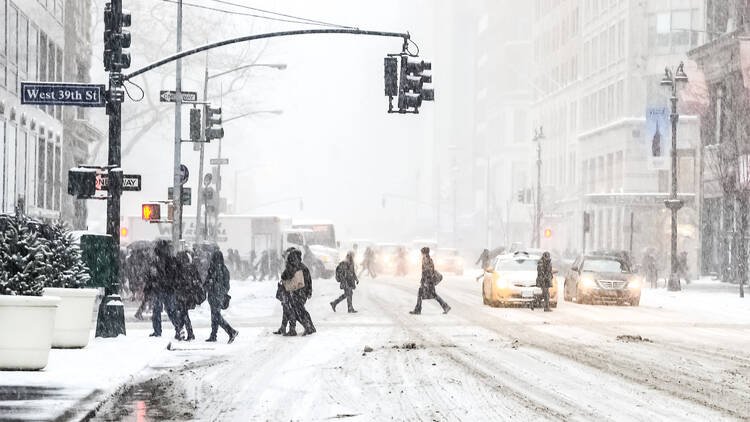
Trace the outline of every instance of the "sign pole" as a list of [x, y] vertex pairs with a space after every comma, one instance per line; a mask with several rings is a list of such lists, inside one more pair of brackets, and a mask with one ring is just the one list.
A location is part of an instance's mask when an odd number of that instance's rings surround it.
[[[181, 248], [180, 244], [182, 229], [181, 225], [182, 219], [182, 207], [180, 167], [181, 163], [181, 112], [182, 100], [181, 77], [182, 68], [180, 58], [176, 62], [176, 75], [175, 86], [176, 90], [175, 107], [175, 127], [174, 150], [173, 182], [174, 196], [174, 220], [172, 228], [172, 239], [174, 250], [177, 251]], [[178, 0], [176, 42], [176, 47], [178, 54], [182, 49], [182, 0]]]

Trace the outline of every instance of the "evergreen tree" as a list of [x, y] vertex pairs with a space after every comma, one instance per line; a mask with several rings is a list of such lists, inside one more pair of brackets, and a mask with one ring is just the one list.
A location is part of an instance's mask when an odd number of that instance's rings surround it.
[[85, 287], [90, 278], [88, 269], [83, 262], [80, 247], [74, 243], [72, 234], [67, 226], [62, 222], [57, 222], [53, 224], [42, 226], [42, 233], [50, 253], [47, 261], [52, 271], [49, 276], [44, 278], [45, 283], [45, 287], [72, 288], [81, 288]]
[[0, 226], [0, 295], [41, 296], [42, 289], [52, 273], [49, 258], [51, 254], [45, 243], [30, 226], [25, 218], [19, 218], [8, 216], [2, 216]]

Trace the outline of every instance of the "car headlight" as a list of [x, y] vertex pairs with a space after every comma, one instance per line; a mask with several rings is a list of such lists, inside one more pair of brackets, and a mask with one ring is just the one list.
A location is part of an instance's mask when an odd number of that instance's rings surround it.
[[322, 262], [326, 263], [329, 262], [330, 258], [327, 256], [325, 255], [321, 257]]
[[596, 287], [596, 283], [593, 277], [582, 277], [581, 279], [581, 283], [583, 287], [591, 288]]
[[628, 284], [628, 287], [632, 289], [640, 289], [642, 286], [642, 281], [640, 278], [636, 277], [636, 278], [631, 279]]
[[508, 288], [509, 285], [507, 280], [501, 278], [497, 278], [499, 279], [495, 280], [495, 286], [500, 289], [503, 289]]

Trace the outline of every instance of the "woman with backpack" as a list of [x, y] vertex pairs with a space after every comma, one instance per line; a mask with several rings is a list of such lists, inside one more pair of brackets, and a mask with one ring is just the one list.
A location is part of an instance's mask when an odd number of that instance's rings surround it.
[[350, 251], [347, 254], [345, 260], [338, 264], [335, 276], [340, 285], [340, 289], [344, 290], [344, 293], [337, 299], [329, 303], [335, 313], [336, 311], [336, 306], [345, 299], [347, 299], [348, 313], [357, 313], [352, 304], [353, 291], [358, 283], [357, 275], [354, 264], [354, 253]]
[[421, 314], [423, 299], [435, 299], [441, 306], [445, 315], [452, 309], [439, 295], [437, 295], [435, 286], [442, 280], [442, 275], [435, 270], [433, 261], [429, 254], [431, 250], [427, 247], [423, 247], [421, 250], [422, 256], [422, 273], [416, 306], [414, 310], [409, 312], [412, 314], [417, 315]]
[[206, 342], [215, 342], [219, 325], [228, 334], [229, 338], [228, 343], [232, 343], [238, 334], [237, 330], [233, 329], [221, 314], [221, 309], [228, 309], [230, 297], [228, 293], [230, 286], [229, 279], [230, 281], [229, 272], [224, 262], [223, 256], [220, 250], [216, 250], [212, 252], [207, 277], [205, 281], [205, 289], [211, 312], [211, 333]]
[[[286, 266], [281, 276], [281, 282], [284, 288], [289, 295], [291, 311], [295, 319], [301, 323], [305, 329], [303, 336], [313, 334], [316, 330], [314, 326], [309, 313], [305, 308], [305, 303], [312, 295], [312, 279], [309, 270], [302, 261], [302, 252], [292, 247], [287, 254]], [[290, 331], [295, 330], [290, 320]]]

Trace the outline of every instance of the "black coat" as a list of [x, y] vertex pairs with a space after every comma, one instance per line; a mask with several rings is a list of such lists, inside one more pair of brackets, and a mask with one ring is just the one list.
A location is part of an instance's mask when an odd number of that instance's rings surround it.
[[424, 256], [422, 263], [422, 274], [420, 284], [421, 295], [423, 299], [432, 299], [436, 297], [436, 291], [435, 287], [436, 283], [436, 273], [433, 261], [430, 256]]
[[220, 307], [224, 303], [225, 297], [228, 293], [230, 288], [229, 279], [229, 271], [226, 265], [221, 264], [219, 265], [212, 265], [209, 269], [207, 278], [205, 282], [205, 290], [209, 304], [213, 307]]
[[551, 264], [550, 260], [543, 257], [538, 261], [537, 270], [537, 274], [536, 285], [543, 288], [548, 288], [552, 287], [552, 281], [553, 273]]
[[358, 282], [356, 271], [352, 263], [345, 260], [341, 262], [337, 268], [337, 272], [336, 277], [339, 282], [340, 289], [345, 290], [349, 289], [351, 290], [355, 289]]

